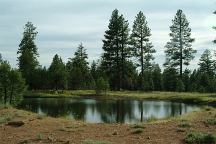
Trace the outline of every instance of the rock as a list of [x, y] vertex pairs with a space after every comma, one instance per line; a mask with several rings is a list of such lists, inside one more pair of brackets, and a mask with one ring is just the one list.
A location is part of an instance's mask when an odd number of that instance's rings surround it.
[[118, 135], [118, 133], [119, 132], [115, 131], [111, 134], [114, 135]]
[[150, 140], [150, 135], [149, 137], [146, 138]]
[[9, 121], [7, 124], [7, 125], [15, 127], [19, 127], [25, 124], [23, 121]]

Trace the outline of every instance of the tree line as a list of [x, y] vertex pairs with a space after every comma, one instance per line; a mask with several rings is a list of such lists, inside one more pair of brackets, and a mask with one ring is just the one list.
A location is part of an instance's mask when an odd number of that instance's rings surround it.
[[[105, 32], [103, 40], [103, 52], [100, 59], [91, 63], [91, 66], [88, 62], [88, 55], [85, 48], [81, 42], [76, 51], [72, 57], [65, 63], [62, 60], [60, 56], [56, 54], [53, 58], [51, 65], [47, 68], [40, 65], [37, 59], [39, 56], [37, 47], [34, 41], [38, 33], [35, 26], [30, 21], [25, 25], [22, 39], [17, 53], [18, 55], [18, 70], [11, 69], [8, 62], [1, 60], [0, 71], [2, 75], [0, 85], [2, 93], [5, 86], [10, 91], [11, 84], [7, 84], [8, 79], [4, 73], [6, 68], [9, 74], [14, 72], [22, 88], [23, 85], [23, 80], [24, 78], [28, 89], [31, 90], [62, 90], [67, 89], [71, 90], [84, 89], [95, 89], [98, 94], [108, 89], [113, 90], [130, 90], [153, 91], [167, 91], [190, 92], [216, 92], [216, 53], [214, 54], [208, 49], [206, 49], [200, 58], [197, 69], [191, 70], [187, 68], [194, 57], [196, 51], [192, 46], [195, 39], [191, 37], [192, 28], [190, 28], [190, 24], [182, 10], [178, 10], [172, 22], [169, 35], [170, 39], [165, 46], [165, 51], [166, 57], [163, 71], [154, 61], [154, 56], [156, 50], [150, 40], [151, 36], [151, 29], [149, 28], [147, 20], [144, 14], [140, 11], [135, 18], [132, 28], [131, 30], [128, 22], [124, 17], [116, 8], [112, 13], [109, 23], [108, 28]], [[216, 39], [212, 42], [216, 43]]]

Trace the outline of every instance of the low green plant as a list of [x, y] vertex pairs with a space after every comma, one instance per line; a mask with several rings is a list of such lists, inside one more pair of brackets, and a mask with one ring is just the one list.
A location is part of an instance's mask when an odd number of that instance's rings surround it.
[[208, 125], [216, 125], [216, 119], [207, 119], [204, 123]]
[[183, 122], [179, 124], [179, 127], [184, 128], [189, 128], [193, 126], [189, 123], [187, 122]]
[[132, 128], [136, 129], [140, 128], [141, 129], [145, 129], [146, 128], [145, 125], [141, 124], [136, 124], [132, 125]]
[[37, 138], [38, 140], [42, 140], [44, 138], [43, 134], [39, 133], [38, 135], [37, 133]]
[[216, 136], [212, 134], [204, 133], [196, 132], [192, 132], [190, 133], [186, 136], [185, 141], [187, 144], [215, 144], [216, 142]]
[[138, 128], [134, 130], [133, 129], [132, 134], [139, 134], [143, 133], [143, 128]]
[[13, 118], [13, 115], [10, 113], [5, 114], [1, 115], [0, 120], [0, 124], [3, 124], [9, 121]]

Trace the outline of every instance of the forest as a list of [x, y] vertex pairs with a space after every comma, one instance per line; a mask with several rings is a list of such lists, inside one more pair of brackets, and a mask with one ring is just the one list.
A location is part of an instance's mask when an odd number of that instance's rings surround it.
[[[19, 45], [17, 53], [18, 69], [12, 68], [9, 63], [1, 58], [0, 71], [0, 87], [1, 97], [4, 102], [12, 103], [26, 90], [95, 90], [97, 92], [109, 90], [118, 91], [126, 90], [137, 91], [165, 91], [188, 92], [192, 92], [211, 93], [216, 92], [216, 52], [210, 51], [207, 47], [199, 59], [199, 62], [196, 69], [189, 70], [190, 62], [194, 60], [196, 50], [192, 45], [195, 39], [191, 37], [192, 30], [188, 19], [182, 10], [178, 10], [173, 19], [170, 28], [170, 39], [164, 47], [164, 52], [166, 56], [163, 68], [154, 62], [154, 55], [158, 49], [150, 42], [151, 34], [151, 30], [148, 26], [147, 20], [142, 10], [138, 13], [131, 28], [128, 22], [122, 14], [116, 9], [112, 12], [108, 27], [104, 34], [101, 58], [92, 62], [88, 62], [88, 54], [84, 44], [80, 43], [75, 53], [71, 55], [67, 62], [63, 62], [62, 58], [57, 53], [53, 58], [52, 62], [49, 67], [43, 67], [37, 59], [39, 57], [38, 48], [35, 42], [36, 37], [38, 33], [35, 26], [31, 22], [27, 22], [24, 28], [23, 37]], [[216, 40], [212, 40], [215, 44]]]

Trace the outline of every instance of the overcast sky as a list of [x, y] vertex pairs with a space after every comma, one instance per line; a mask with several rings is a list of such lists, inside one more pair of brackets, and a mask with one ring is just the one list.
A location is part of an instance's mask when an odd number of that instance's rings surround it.
[[190, 22], [190, 26], [192, 29], [192, 35], [197, 41], [192, 45], [197, 51], [196, 58], [191, 63], [191, 68], [195, 68], [202, 52], [207, 48], [213, 50], [215, 46], [212, 44], [212, 40], [216, 37], [216, 32], [213, 31], [211, 26], [216, 25], [216, 17], [212, 13], [216, 8], [216, 0], [0, 0], [0, 52], [5, 60], [7, 60], [13, 65], [11, 66], [16, 67], [17, 61], [17, 53], [18, 46], [22, 38], [23, 28], [27, 21], [31, 21], [37, 28], [38, 34], [36, 42], [40, 56], [39, 59], [40, 64], [44, 66], [49, 66], [55, 54], [59, 54], [63, 59], [65, 63], [69, 57], [73, 57], [74, 52], [81, 41], [86, 48], [89, 55], [89, 61], [96, 60], [101, 56], [102, 50], [102, 41], [104, 32], [107, 28], [112, 11], [116, 8], [121, 12], [130, 23], [131, 28], [136, 15], [139, 11], [143, 11], [146, 16], [152, 31], [152, 35], [151, 40], [157, 52], [155, 55], [155, 61], [161, 65], [165, 62], [164, 51], [164, 47], [169, 38], [169, 27], [177, 9], [182, 9]]

